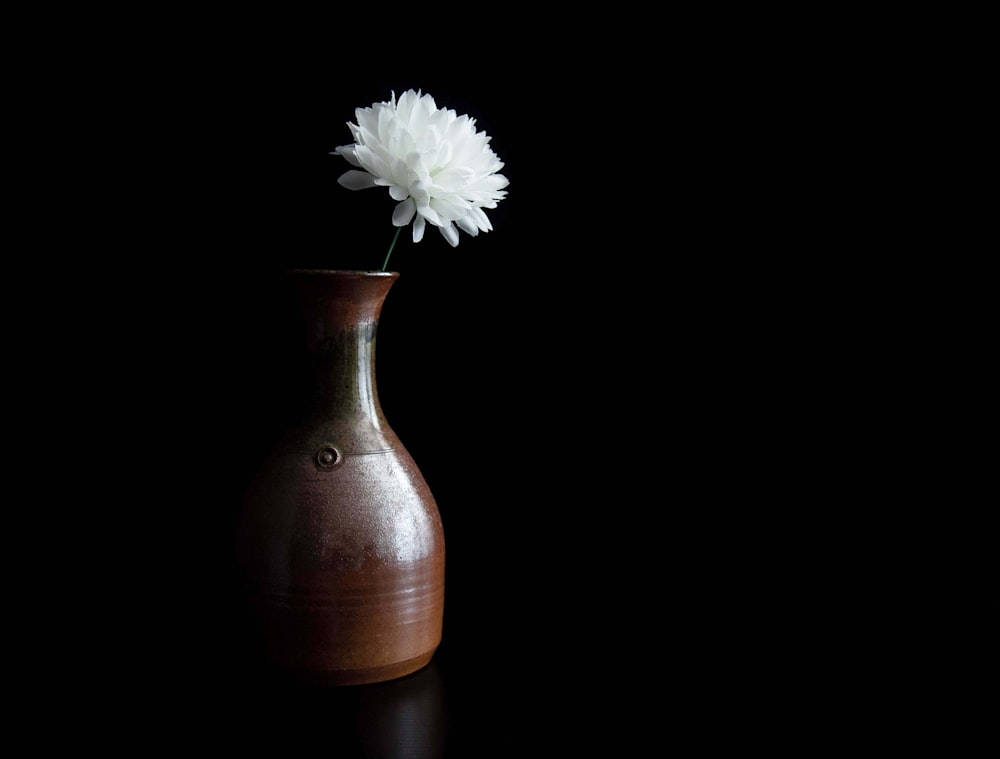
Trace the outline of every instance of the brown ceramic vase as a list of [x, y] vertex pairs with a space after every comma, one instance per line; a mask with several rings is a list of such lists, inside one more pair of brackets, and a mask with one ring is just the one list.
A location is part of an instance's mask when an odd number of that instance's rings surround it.
[[384, 681], [408, 675], [428, 664], [441, 640], [444, 596], [444, 533], [437, 505], [418, 467], [384, 417], [377, 394], [375, 376], [375, 338], [382, 305], [398, 274], [394, 272], [307, 270], [288, 273], [300, 305], [310, 365], [315, 374], [308, 411], [276, 445], [247, 491], [238, 527], [237, 552], [265, 661], [288, 675], [314, 683], [345, 685]]

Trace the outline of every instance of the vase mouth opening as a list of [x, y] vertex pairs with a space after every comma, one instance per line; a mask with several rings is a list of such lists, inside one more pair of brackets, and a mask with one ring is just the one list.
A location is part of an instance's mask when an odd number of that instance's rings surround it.
[[394, 271], [370, 270], [354, 270], [350, 269], [346, 270], [334, 269], [291, 269], [288, 273], [292, 275], [326, 276], [347, 277], [376, 277], [395, 278], [399, 276], [399, 273]]

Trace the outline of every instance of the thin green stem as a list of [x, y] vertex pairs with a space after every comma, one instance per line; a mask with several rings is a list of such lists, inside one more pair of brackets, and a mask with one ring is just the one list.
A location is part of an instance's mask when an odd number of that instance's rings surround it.
[[386, 268], [390, 257], [394, 247], [402, 229], [401, 225], [396, 230], [391, 244], [382, 266], [382, 272], [386, 271]]

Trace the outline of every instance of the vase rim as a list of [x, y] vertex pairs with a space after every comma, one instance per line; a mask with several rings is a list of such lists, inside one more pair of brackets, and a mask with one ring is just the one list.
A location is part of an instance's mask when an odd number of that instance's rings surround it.
[[332, 270], [324, 269], [290, 269], [289, 273], [295, 275], [335, 276], [360, 277], [382, 277], [395, 278], [399, 276], [399, 273], [394, 271], [368, 270], [340, 270], [336, 269]]

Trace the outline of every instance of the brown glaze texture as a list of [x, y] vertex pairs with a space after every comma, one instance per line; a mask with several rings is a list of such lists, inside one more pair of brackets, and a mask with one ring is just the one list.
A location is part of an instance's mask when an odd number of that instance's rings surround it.
[[315, 375], [309, 412], [276, 445], [246, 493], [238, 531], [237, 551], [267, 660], [283, 671], [309, 681], [342, 685], [383, 681], [412, 673], [429, 662], [441, 640], [444, 597], [444, 533], [437, 505], [415, 462], [387, 423], [378, 400], [375, 378], [375, 337], [382, 304], [398, 274], [377, 272], [299, 271], [290, 273], [302, 308], [305, 342]]

